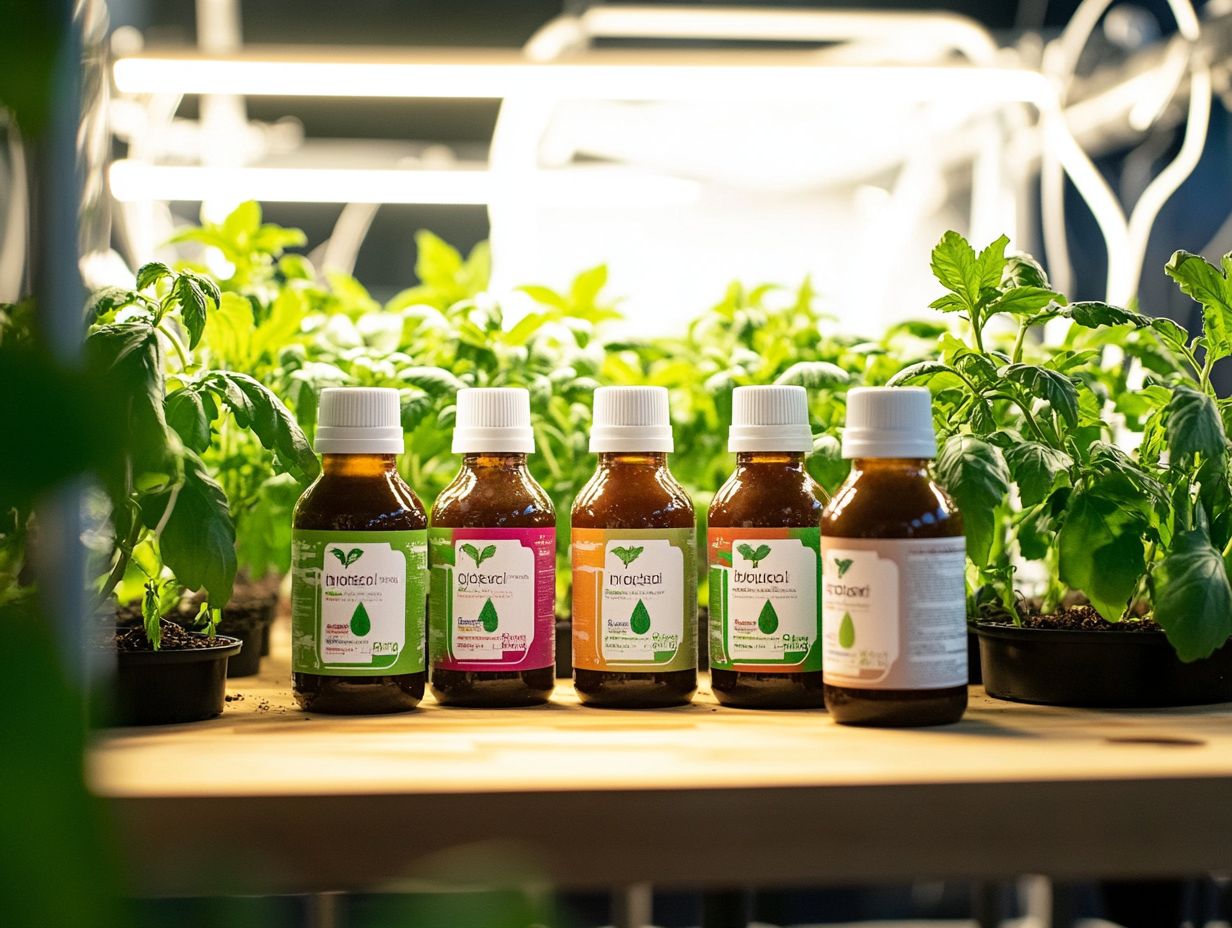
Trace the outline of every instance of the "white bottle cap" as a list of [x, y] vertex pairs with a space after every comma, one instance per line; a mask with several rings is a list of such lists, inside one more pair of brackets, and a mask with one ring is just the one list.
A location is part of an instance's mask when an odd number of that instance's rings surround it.
[[320, 396], [314, 446], [318, 453], [351, 454], [401, 454], [404, 450], [404, 438], [401, 422], [399, 396], [397, 390], [389, 388], [332, 388], [323, 389]]
[[808, 415], [807, 392], [801, 385], [772, 385], [767, 386], [741, 386], [734, 389], [732, 399], [732, 422], [729, 433], [728, 450], [734, 452], [810, 452], [814, 446]]
[[531, 424], [529, 391], [523, 388], [468, 388], [457, 391], [456, 400], [456, 416], [452, 447], [453, 453], [458, 454], [486, 452], [511, 453], [532, 453], [535, 449], [534, 436]]
[[673, 440], [666, 387], [652, 386], [632, 386], [628, 387], [600, 387], [595, 390], [593, 401], [593, 420], [589, 448], [592, 453], [613, 452], [672, 452]]
[[842, 453], [843, 458], [934, 458], [937, 452], [931, 405], [931, 393], [924, 387], [877, 387], [873, 388], [854, 388], [847, 393], [846, 427], [843, 432]]

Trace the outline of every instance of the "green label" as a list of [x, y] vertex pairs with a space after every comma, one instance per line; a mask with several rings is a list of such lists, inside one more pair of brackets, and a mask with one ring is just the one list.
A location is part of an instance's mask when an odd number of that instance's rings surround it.
[[292, 534], [292, 671], [331, 676], [394, 675], [421, 672], [425, 669], [425, 594], [427, 575], [427, 530], [384, 532], [339, 532], [295, 529]]
[[822, 582], [819, 529], [814, 527], [794, 528], [709, 528], [708, 535], [710, 599], [710, 666], [717, 669], [753, 672], [814, 672], [822, 670], [821, 646]]

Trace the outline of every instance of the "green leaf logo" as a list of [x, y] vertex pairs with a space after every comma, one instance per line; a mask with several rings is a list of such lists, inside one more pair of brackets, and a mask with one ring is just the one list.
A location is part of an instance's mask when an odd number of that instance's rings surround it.
[[640, 556], [645, 548], [641, 546], [635, 547], [623, 547], [613, 548], [611, 553], [617, 556], [622, 562], [626, 568]]
[[838, 638], [840, 646], [845, 649], [849, 649], [854, 645], [856, 637], [854, 623], [850, 613], [845, 613], [841, 622], [839, 630]]
[[351, 618], [350, 625], [350, 629], [353, 635], [357, 637], [364, 637], [371, 631], [371, 620], [364, 606], [361, 601], [357, 606]]
[[494, 556], [497, 550], [496, 545], [489, 545], [482, 549], [482, 551], [472, 544], [463, 544], [459, 550], [473, 560], [477, 568], [486, 560]]
[[838, 571], [838, 577], [841, 579], [853, 564], [853, 559], [849, 558], [834, 558], [834, 563]]
[[767, 599], [758, 617], [758, 626], [761, 632], [766, 635], [773, 635], [779, 626], [779, 619], [775, 610], [771, 602]]
[[499, 617], [496, 609], [490, 597], [485, 603], [480, 612], [479, 619], [485, 632], [491, 634], [497, 631], [499, 621]]
[[755, 549], [750, 545], [746, 543], [738, 546], [737, 550], [744, 558], [752, 562], [752, 568], [756, 569], [761, 561], [768, 557], [771, 552], [771, 546], [764, 544], [760, 545]]
[[642, 635], [646, 634], [650, 628], [651, 622], [649, 614], [643, 602], [639, 600], [633, 611], [630, 620], [630, 628], [635, 634]]
[[358, 548], [354, 548], [344, 553], [342, 549], [336, 547], [329, 549], [329, 553], [335, 557], [345, 569], [362, 557], [364, 552]]

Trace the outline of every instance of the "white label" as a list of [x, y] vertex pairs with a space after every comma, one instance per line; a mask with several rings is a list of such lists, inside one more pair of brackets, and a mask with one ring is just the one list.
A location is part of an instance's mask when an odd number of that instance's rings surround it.
[[967, 660], [965, 582], [965, 542], [962, 537], [931, 539], [858, 539], [822, 537], [821, 548], [823, 560], [823, 672], [827, 683], [854, 688], [905, 690], [955, 687], [967, 683]]
[[451, 656], [458, 661], [519, 661], [530, 648], [535, 629], [535, 558], [533, 550], [516, 539], [481, 540], [459, 540], [455, 542], [452, 573], [453, 609], [450, 643]]
[[319, 659], [323, 665], [366, 665], [387, 655], [397, 655], [405, 648], [407, 595], [406, 586], [407, 555], [385, 543], [345, 543], [326, 546], [321, 587], [321, 633], [317, 643]]
[[[733, 565], [728, 572], [727, 649], [731, 661], [769, 661], [779, 663], [791, 657], [797, 662], [803, 661], [817, 634], [816, 552], [796, 538], [742, 538], [733, 547]], [[761, 559], [750, 560], [746, 547], [756, 554], [767, 552]]]
[[606, 662], [669, 662], [682, 645], [684, 633], [684, 556], [680, 548], [663, 539], [625, 539], [609, 539], [604, 550], [605, 575], [601, 607], [601, 655]]

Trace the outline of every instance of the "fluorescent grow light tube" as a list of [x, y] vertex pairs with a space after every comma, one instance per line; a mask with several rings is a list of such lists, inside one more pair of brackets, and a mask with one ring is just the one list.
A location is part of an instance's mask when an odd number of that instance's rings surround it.
[[[239, 201], [250, 199], [269, 202], [453, 205], [486, 205], [501, 192], [502, 176], [486, 170], [340, 169], [277, 167], [229, 167], [158, 165], [123, 159], [110, 166], [109, 179], [112, 195], [122, 203], [158, 200], [194, 202], [212, 200]], [[539, 204], [558, 207], [678, 207], [695, 203], [700, 196], [700, 186], [696, 181], [655, 175], [639, 175], [625, 170], [596, 167], [541, 173], [535, 177], [532, 198]]]
[[252, 51], [236, 56], [143, 56], [118, 59], [113, 68], [117, 89], [126, 94], [203, 94], [434, 99], [532, 97], [551, 99], [666, 100], [764, 100], [845, 98], [931, 101], [952, 98], [969, 105], [1029, 100], [1038, 95], [1038, 74], [1013, 68], [816, 66], [805, 56], [785, 52], [693, 55], [635, 53], [590, 54], [587, 62], [539, 63], [528, 61], [516, 53], [412, 55], [381, 60], [368, 57], [339, 57], [322, 50], [277, 53]]

